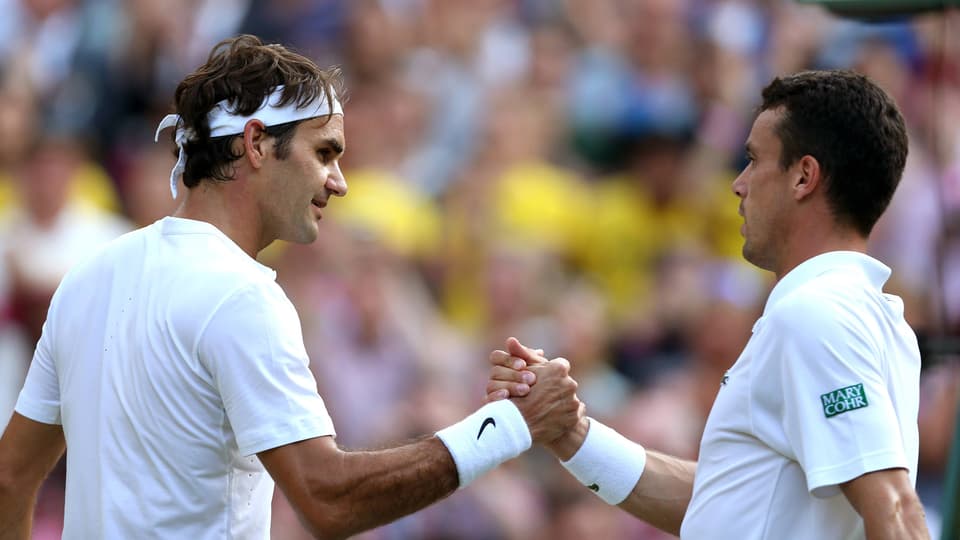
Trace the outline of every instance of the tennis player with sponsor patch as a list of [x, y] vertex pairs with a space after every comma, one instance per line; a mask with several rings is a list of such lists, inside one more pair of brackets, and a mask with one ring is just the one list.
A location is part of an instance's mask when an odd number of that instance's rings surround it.
[[[538, 384], [526, 398], [487, 404], [461, 422], [406, 446], [370, 452], [343, 452], [334, 441], [334, 429], [309, 368], [297, 312], [275, 281], [275, 273], [255, 260], [257, 253], [277, 238], [306, 244], [315, 240], [325, 205], [348, 192], [338, 164], [345, 147], [339, 75], [277, 45], [266, 45], [249, 35], [219, 43], [203, 66], [180, 82], [175, 95], [176, 114], [165, 117], [157, 132], [171, 127], [180, 154], [170, 180], [175, 194], [181, 176], [187, 192], [176, 214], [120, 238], [66, 275], [55, 295], [15, 412], [0, 441], [0, 539], [29, 538], [34, 501], [41, 482], [68, 448], [64, 539], [268, 539], [271, 501], [276, 482], [310, 531], [322, 538], [340, 538], [393, 520], [431, 504], [531, 446], [555, 440], [584, 417], [565, 359], [532, 366]], [[516, 341], [508, 341], [507, 349], [522, 354]]]
[[[749, 540], [772, 539], [831, 540], [927, 539], [929, 535], [915, 487], [918, 458], [919, 354], [916, 337], [904, 318], [903, 301], [881, 290], [892, 270], [866, 254], [869, 233], [891, 199], [905, 166], [908, 141], [903, 119], [892, 99], [864, 76], [848, 71], [811, 71], [775, 79], [763, 90], [761, 107], [746, 143], [748, 165], [731, 186], [741, 201], [745, 260], [776, 275], [777, 282], [744, 350], [723, 379], [701, 440], [698, 463], [646, 450], [593, 419], [585, 418], [553, 448], [568, 470], [605, 500], [685, 540]], [[488, 399], [494, 401], [515, 394], [522, 371], [511, 369], [512, 352], [493, 354]], [[519, 356], [532, 366], [539, 357], [528, 349]]]

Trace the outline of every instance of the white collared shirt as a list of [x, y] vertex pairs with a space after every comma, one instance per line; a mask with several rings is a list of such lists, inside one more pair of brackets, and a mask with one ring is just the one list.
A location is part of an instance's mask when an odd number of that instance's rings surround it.
[[681, 539], [751, 540], [772, 539], [846, 540], [864, 537], [862, 520], [837, 486], [871, 471], [904, 467], [915, 484], [919, 442], [918, 423], [920, 357], [915, 335], [904, 319], [901, 299], [881, 292], [891, 269], [860, 252], [831, 252], [809, 259], [788, 273], [774, 288], [743, 352], [724, 378], [703, 434], [692, 499], [681, 528]]
[[269, 269], [254, 260], [210, 223], [169, 217], [113, 241], [101, 253], [70, 271], [56, 292], [16, 411], [40, 423], [62, 423], [68, 448], [64, 539], [179, 538], [192, 540], [269, 538], [270, 508], [274, 483], [254, 454], [289, 443], [335, 433], [309, 367], [298, 316]]

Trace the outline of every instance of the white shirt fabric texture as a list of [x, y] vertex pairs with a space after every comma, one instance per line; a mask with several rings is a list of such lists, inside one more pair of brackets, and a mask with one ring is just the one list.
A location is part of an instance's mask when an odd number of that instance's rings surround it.
[[275, 281], [275, 272], [252, 259], [211, 223], [169, 217], [123, 236], [68, 273], [55, 294], [16, 411], [36, 421], [62, 425], [68, 446], [64, 539], [180, 538], [193, 540], [269, 538], [271, 501], [275, 485], [255, 455], [259, 452], [309, 438], [335, 434], [308, 363], [297, 312]]
[[881, 290], [891, 270], [868, 255], [852, 252], [831, 252], [809, 259], [785, 275], [774, 288], [743, 352], [724, 378], [704, 430], [692, 498], [681, 527], [682, 540], [750, 540], [773, 539], [814, 540], [848, 540], [864, 538], [863, 521], [837, 486], [869, 472], [892, 468], [905, 468], [915, 486], [919, 443], [918, 424], [920, 356], [915, 335], [904, 319], [902, 300]]

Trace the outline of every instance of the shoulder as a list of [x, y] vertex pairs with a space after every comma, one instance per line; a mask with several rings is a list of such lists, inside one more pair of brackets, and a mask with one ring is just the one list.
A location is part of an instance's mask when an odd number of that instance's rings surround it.
[[229, 290], [222, 290], [218, 295], [221, 299], [211, 306], [207, 334], [245, 334], [248, 338], [254, 335], [274, 335], [295, 329], [299, 334], [299, 318], [293, 305], [277, 283], [259, 276], [246, 276], [247, 279], [237, 280], [235, 275]]
[[852, 272], [841, 269], [835, 269], [823, 273], [813, 278], [791, 292], [777, 303], [770, 312], [778, 319], [790, 319], [796, 316], [818, 316], [807, 322], [811, 324], [835, 321], [839, 318], [851, 317], [858, 318], [867, 309], [873, 295], [863, 277]]
[[90, 288], [92, 278], [110, 280], [114, 269], [121, 268], [142, 252], [147, 237], [150, 233], [149, 226], [139, 229], [123, 233], [93, 250], [84, 258], [72, 267], [63, 277], [58, 290], [75, 287]]
[[765, 323], [771, 326], [779, 341], [834, 343], [844, 343], [848, 346], [858, 343], [872, 348], [875, 344], [873, 336], [878, 330], [878, 316], [875, 295], [860, 279], [850, 273], [830, 271], [816, 277], [783, 298], [765, 315]]
[[295, 308], [277, 284], [263, 280], [254, 280], [241, 285], [223, 297], [220, 302], [203, 311], [203, 320], [195, 320], [197, 350], [200, 360], [209, 368], [223, 362], [233, 363], [245, 359], [260, 367], [264, 360], [282, 358], [306, 359], [300, 321]]

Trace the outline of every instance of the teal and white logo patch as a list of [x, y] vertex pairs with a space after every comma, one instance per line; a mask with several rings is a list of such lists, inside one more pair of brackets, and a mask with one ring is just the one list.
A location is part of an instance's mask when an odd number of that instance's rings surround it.
[[825, 416], [829, 418], [845, 412], [865, 407], [869, 405], [862, 383], [835, 390], [827, 393], [820, 396]]

